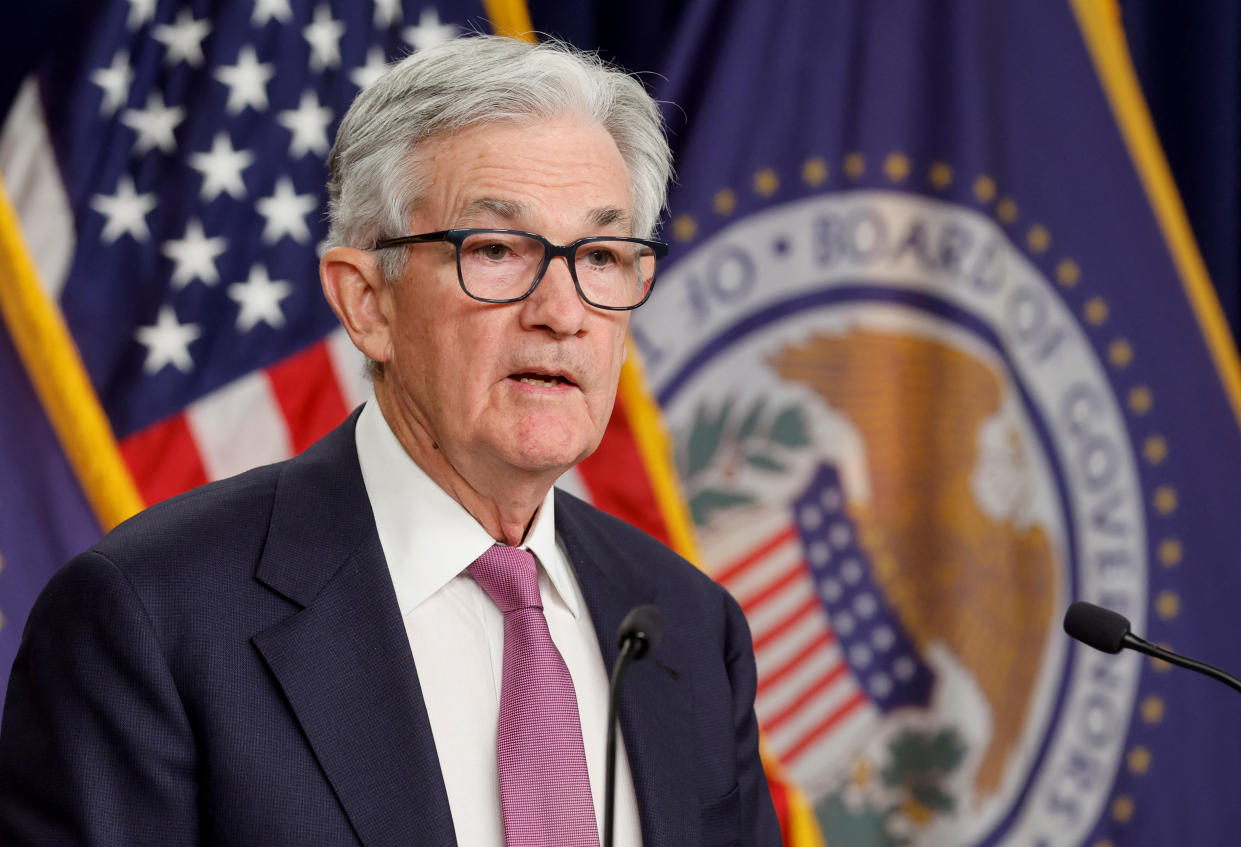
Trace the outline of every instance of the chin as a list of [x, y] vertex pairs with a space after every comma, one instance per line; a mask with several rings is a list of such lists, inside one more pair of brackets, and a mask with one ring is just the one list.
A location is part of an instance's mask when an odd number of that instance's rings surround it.
[[527, 432], [507, 451], [509, 460], [512, 465], [531, 472], [554, 472], [558, 475], [568, 470], [593, 452], [602, 438], [602, 432], [586, 434], [579, 432], [570, 432], [561, 426], [548, 431]]
[[567, 470], [593, 452], [603, 437], [603, 430], [581, 422], [569, 422], [557, 417], [527, 418], [515, 434], [510, 455], [514, 465], [527, 470]]
[[568, 470], [592, 452], [591, 450], [570, 451], [548, 450], [520, 450], [511, 455], [509, 461], [512, 466], [531, 473], [549, 473], [558, 476]]

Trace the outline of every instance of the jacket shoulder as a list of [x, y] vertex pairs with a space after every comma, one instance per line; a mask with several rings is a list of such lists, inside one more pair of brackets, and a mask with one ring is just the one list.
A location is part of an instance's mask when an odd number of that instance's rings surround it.
[[278, 519], [285, 522], [281, 529], [293, 534], [313, 530], [312, 524], [323, 523], [324, 514], [340, 513], [342, 498], [354, 503], [364, 496], [354, 445], [355, 414], [295, 458], [249, 470], [238, 475], [210, 483], [151, 506], [113, 529], [91, 549], [130, 574], [149, 570], [156, 574], [188, 568], [201, 569], [209, 563], [218, 568], [232, 561], [247, 566], [247, 579]]
[[237, 476], [207, 484], [152, 505], [118, 525], [90, 549], [121, 566], [154, 558], [167, 562], [169, 558], [184, 555], [200, 557], [208, 552], [224, 550], [262, 537], [268, 524], [277, 485], [284, 462], [248, 471]]
[[558, 489], [556, 493], [557, 515], [557, 528], [567, 540], [608, 551], [613, 566], [626, 567], [634, 572], [635, 577], [645, 583], [693, 591], [725, 594], [724, 589], [707, 574], [661, 541], [635, 526], [596, 507], [567, 492]]

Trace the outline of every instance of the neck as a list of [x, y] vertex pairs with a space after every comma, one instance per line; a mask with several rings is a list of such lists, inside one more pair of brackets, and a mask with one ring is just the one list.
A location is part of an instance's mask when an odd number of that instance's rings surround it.
[[455, 500], [498, 542], [515, 546], [522, 542], [556, 477], [549, 473], [532, 474], [492, 464], [480, 466], [469, 457], [450, 457], [440, 448], [426, 428], [418, 425], [398, 407], [397, 401], [383, 387], [380, 379], [375, 380], [375, 394], [380, 410], [392, 431], [408, 455], [435, 483]]

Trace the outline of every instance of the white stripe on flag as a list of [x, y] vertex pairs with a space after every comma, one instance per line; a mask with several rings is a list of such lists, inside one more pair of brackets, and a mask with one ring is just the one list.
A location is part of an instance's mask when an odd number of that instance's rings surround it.
[[730, 592], [743, 606], [747, 605], [753, 597], [760, 593], [768, 586], [787, 574], [792, 569], [802, 567], [802, 555], [798, 539], [794, 536], [729, 580], [727, 586]]
[[777, 754], [783, 756], [824, 720], [859, 691], [858, 687], [851, 675], [843, 675], [825, 690], [821, 692], [774, 731], [767, 730], [767, 740]]
[[36, 81], [32, 75], [23, 83], [0, 132], [0, 168], [8, 195], [17, 213], [28, 249], [38, 271], [41, 285], [50, 299], [57, 302], [66, 278], [76, 242], [72, 213], [54, 157]]
[[778, 638], [767, 644], [755, 654], [760, 682], [776, 669], [782, 666], [804, 648], [827, 632], [828, 628], [822, 616], [815, 615], [807, 617], [786, 631]]
[[809, 613], [804, 612], [804, 607], [812, 601], [817, 600], [817, 596], [808, 578], [797, 578], [773, 594], [755, 607], [747, 607], [746, 614], [756, 639], [799, 613], [822, 618], [825, 614], [820, 606], [816, 605]]
[[260, 371], [249, 374], [194, 402], [186, 410], [186, 417], [208, 477], [213, 480], [233, 475], [252, 468], [288, 458], [292, 453], [288, 429], [265, 374]]
[[839, 667], [843, 660], [838, 645], [834, 644], [815, 651], [776, 684], [765, 688], [760, 694], [756, 703], [756, 709], [762, 721], [780, 712], [800, 695], [818, 683]]

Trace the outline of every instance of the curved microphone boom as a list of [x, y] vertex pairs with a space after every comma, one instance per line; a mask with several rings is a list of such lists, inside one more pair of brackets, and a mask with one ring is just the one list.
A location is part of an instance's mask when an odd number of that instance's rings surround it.
[[1111, 610], [1083, 601], [1077, 601], [1070, 605], [1064, 617], [1064, 629], [1068, 635], [1096, 649], [1113, 654], [1119, 653], [1121, 649], [1128, 648], [1211, 677], [1241, 692], [1241, 680], [1213, 666], [1181, 655], [1151, 643], [1130, 632], [1130, 622], [1123, 616]]
[[614, 808], [616, 741], [616, 710], [621, 681], [630, 664], [647, 656], [658, 644], [664, 634], [664, 622], [660, 611], [655, 605], [643, 605], [634, 608], [627, 614], [618, 628], [617, 637], [620, 652], [612, 674], [608, 707], [608, 727], [606, 749], [604, 814], [603, 847], [612, 847]]

